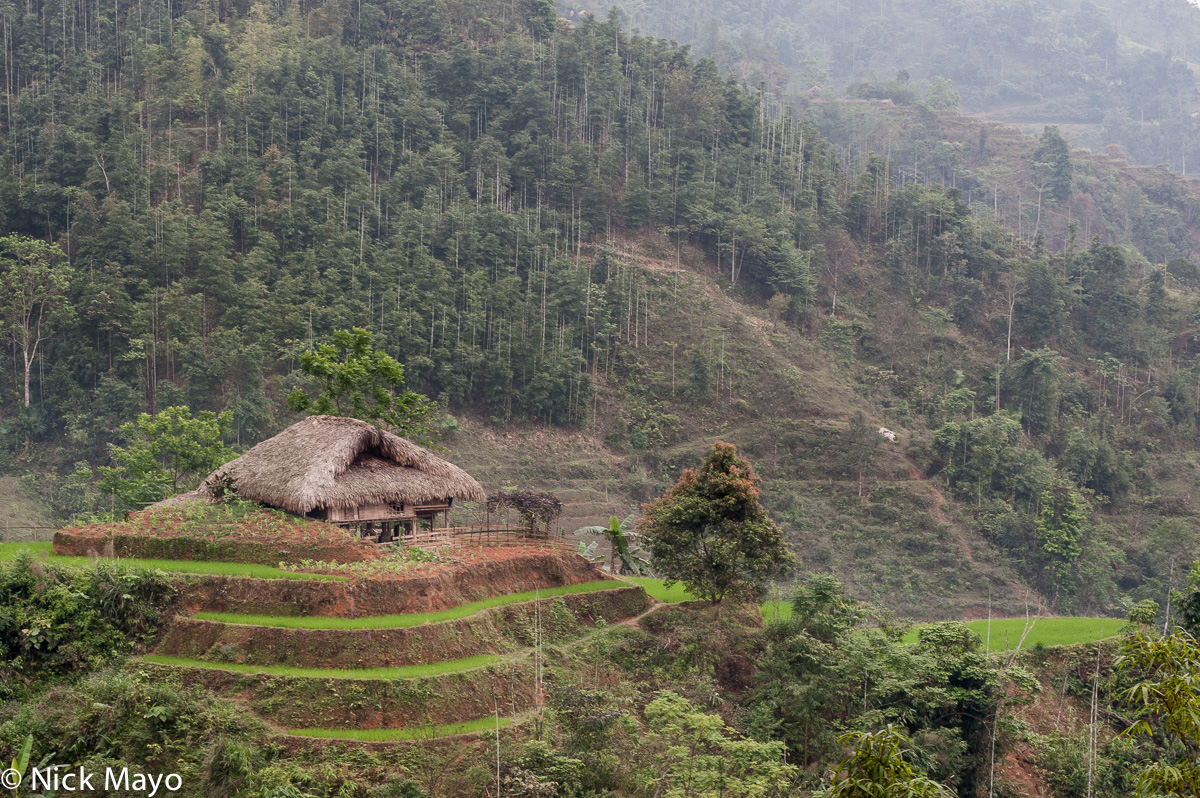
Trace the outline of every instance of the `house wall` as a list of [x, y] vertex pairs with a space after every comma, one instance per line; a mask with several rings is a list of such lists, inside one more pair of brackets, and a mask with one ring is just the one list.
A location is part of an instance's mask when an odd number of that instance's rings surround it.
[[389, 505], [383, 504], [369, 504], [355, 507], [332, 507], [325, 510], [324, 518], [332, 522], [338, 522], [353, 521], [361, 519], [371, 519], [375, 520], [384, 519], [407, 519], [415, 517], [411, 505], [405, 505], [403, 513]]
[[426, 505], [416, 505], [404, 504], [402, 512], [387, 504], [366, 504], [355, 507], [332, 507], [313, 512], [312, 515], [334, 523], [356, 521], [361, 519], [380, 520], [407, 520], [447, 511], [451, 505], [449, 499], [439, 502], [432, 502]]

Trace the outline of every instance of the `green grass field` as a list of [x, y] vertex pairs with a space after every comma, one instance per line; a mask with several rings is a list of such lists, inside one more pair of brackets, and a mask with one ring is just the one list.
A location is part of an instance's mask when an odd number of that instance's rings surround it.
[[460, 659], [421, 665], [366, 669], [308, 668], [288, 666], [265, 666], [215, 662], [186, 658], [151, 654], [142, 657], [143, 661], [163, 665], [233, 671], [243, 673], [302, 678], [356, 679], [365, 680], [414, 678], [435, 676], [464, 671], [493, 664], [502, 658], [496, 655], [481, 655]]
[[793, 615], [793, 609], [791, 603], [787, 601], [778, 600], [765, 602], [760, 605], [760, 610], [765, 622], [780, 620], [785, 620]]
[[[323, 580], [346, 581], [346, 577], [331, 575], [290, 572], [273, 567], [246, 563], [120, 558], [120, 562], [136, 566], [171, 572], [301, 580]], [[53, 555], [51, 542], [32, 543], [0, 543], [0, 562], [12, 561], [21, 550], [28, 550], [39, 556], [46, 553], [48, 563], [66, 566], [88, 566], [95, 561], [88, 557]]]
[[611, 580], [599, 581], [546, 589], [538, 592], [533, 591], [494, 597], [435, 612], [401, 614], [352, 618], [251, 615], [247, 614], [202, 612], [196, 614], [194, 618], [232, 624], [311, 629], [339, 629], [344, 630], [401, 628], [462, 618], [484, 610], [521, 602], [532, 601], [539, 596], [544, 599], [565, 595], [588, 593], [625, 587], [622, 582]]
[[[494, 730], [497, 724], [494, 717], [453, 724], [395, 729], [339, 729], [325, 728], [291, 729], [287, 733], [293, 736], [344, 739], [369, 742], [384, 742], [445, 737], [475, 732], [484, 732]], [[501, 718], [498, 725], [503, 729], [512, 722], [507, 718]]]
[[[677, 603], [695, 599], [681, 584], [677, 583], [667, 590], [661, 579], [644, 577], [624, 577], [643, 586], [647, 593], [656, 600], [665, 603]], [[783, 619], [791, 616], [792, 611], [790, 603], [785, 601], [768, 601], [760, 605], [760, 610], [765, 620], [772, 620]]]
[[669, 589], [665, 587], [661, 579], [645, 577], [624, 577], [641, 585], [651, 597], [660, 602], [669, 603], [675, 603], [692, 600], [695, 598], [678, 582]]
[[[1123, 623], [1121, 619], [1077, 617], [1039, 618], [1024, 643], [1023, 649], [1028, 650], [1039, 643], [1046, 646], [1061, 646], [1092, 642], [1117, 635]], [[1026, 622], [1024, 618], [993, 619], [991, 623], [989, 651], [994, 652], [1014, 649], [1020, 639]], [[966, 622], [967, 626], [988, 641], [988, 620]], [[917, 643], [918, 628], [914, 628], [905, 636], [904, 642]]]
[[[1028, 649], [1039, 643], [1048, 646], [1059, 646], [1090, 642], [1114, 636], [1118, 633], [1123, 621], [1109, 618], [1066, 617], [1062, 618], [1044, 618], [1038, 621], [1026, 639], [1024, 648]], [[1022, 619], [994, 619], [991, 623], [990, 651], [1005, 651], [1007, 633], [1009, 648], [1015, 647], [1021, 636], [1026, 621]], [[678, 583], [668, 590], [660, 579], [640, 577], [627, 577], [644, 587], [649, 595], [661, 602], [674, 603], [693, 599], [691, 595]], [[759, 606], [765, 621], [782, 620], [792, 616], [792, 605], [786, 601], [768, 601]], [[967, 626], [988, 640], [988, 621], [968, 621]], [[917, 627], [904, 637], [905, 642], [912, 644], [917, 642]]]

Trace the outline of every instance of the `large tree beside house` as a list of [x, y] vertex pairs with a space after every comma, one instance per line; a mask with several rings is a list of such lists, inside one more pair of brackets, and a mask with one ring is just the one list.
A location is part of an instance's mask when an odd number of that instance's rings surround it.
[[654, 571], [664, 578], [669, 586], [679, 581], [695, 596], [716, 604], [728, 597], [751, 600], [761, 597], [768, 581], [787, 572], [796, 561], [781, 532], [760, 503], [759, 477], [733, 445], [719, 441], [715, 443], [699, 469], [685, 469], [678, 482], [661, 497], [644, 507], [644, 516], [637, 526], [644, 535]]

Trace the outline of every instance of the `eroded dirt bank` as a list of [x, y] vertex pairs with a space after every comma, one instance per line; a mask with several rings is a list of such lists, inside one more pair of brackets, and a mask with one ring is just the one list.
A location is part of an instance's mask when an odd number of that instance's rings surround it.
[[297, 616], [353, 617], [437, 611], [496, 596], [595, 581], [606, 578], [603, 572], [578, 555], [567, 552], [532, 552], [500, 560], [475, 562], [442, 569], [432, 575], [395, 579], [353, 579], [346, 581], [320, 581], [265, 579], [208, 575], [187, 577], [180, 582], [181, 608], [188, 613], [204, 611]]
[[[343, 630], [333, 629], [299, 629], [236, 625], [186, 618], [177, 619], [158, 646], [159, 654], [242, 664], [340, 668], [395, 667], [458, 659], [486, 653], [503, 653], [532, 645], [536, 610], [534, 601], [486, 610], [461, 619], [404, 628]], [[570, 639], [580, 627], [592, 627], [599, 618], [610, 624], [636, 616], [649, 607], [649, 598], [639, 586], [622, 587], [615, 581], [616, 589], [584, 594], [567, 595], [540, 601], [543, 642], [552, 643]]]

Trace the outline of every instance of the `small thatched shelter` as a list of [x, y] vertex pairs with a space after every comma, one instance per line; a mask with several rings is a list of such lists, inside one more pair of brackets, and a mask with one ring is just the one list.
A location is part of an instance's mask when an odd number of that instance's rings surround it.
[[410, 441], [356, 419], [319, 415], [305, 418], [213, 472], [198, 491], [167, 501], [173, 504], [184, 498], [210, 498], [212, 485], [230, 482], [241, 499], [336, 523], [371, 523], [408, 525], [418, 519], [430, 520], [449, 511], [455, 499], [482, 502], [486, 497], [481, 485], [463, 470]]

